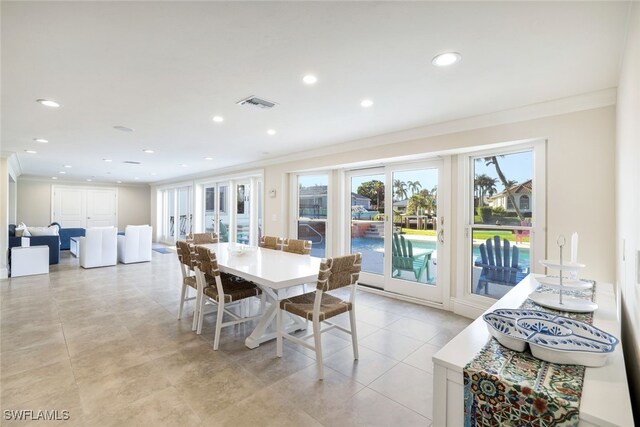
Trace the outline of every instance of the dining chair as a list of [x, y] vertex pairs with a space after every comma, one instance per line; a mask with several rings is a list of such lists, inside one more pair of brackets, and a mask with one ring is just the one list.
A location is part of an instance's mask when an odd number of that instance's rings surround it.
[[312, 242], [308, 240], [289, 239], [285, 239], [282, 248], [283, 251], [293, 253], [299, 254], [306, 255], [310, 254], [311, 250]]
[[[197, 264], [197, 256], [194, 247], [185, 241], [178, 240], [176, 243], [176, 247], [181, 269], [182, 279], [182, 284], [180, 298], [180, 303], [178, 319], [181, 319], [185, 301], [196, 300], [194, 311], [194, 316], [192, 324], [192, 330], [196, 330], [197, 326], [199, 302], [199, 298], [197, 282], [195, 274], [195, 267]], [[188, 297], [188, 288], [193, 288], [196, 292], [196, 297]]]
[[[335, 328], [351, 334], [354, 358], [358, 360], [358, 350], [356, 324], [354, 306], [356, 289], [361, 269], [362, 256], [359, 252], [355, 254], [324, 259], [320, 266], [315, 292], [306, 293], [281, 300], [278, 306], [276, 318], [277, 335], [277, 343], [276, 353], [278, 358], [283, 356], [283, 338], [287, 339], [305, 347], [315, 351], [318, 375], [319, 380], [323, 380], [323, 365], [321, 339], [321, 334]], [[283, 330], [283, 311], [302, 317], [313, 322], [313, 333], [300, 338], [290, 335]], [[335, 316], [349, 311], [350, 321], [350, 330], [326, 321]], [[350, 300], [346, 301], [327, 293], [327, 292], [351, 285]], [[314, 346], [305, 340], [314, 337]], [[327, 328], [321, 330], [321, 323], [328, 324]]]
[[259, 243], [259, 247], [276, 250], [278, 250], [282, 249], [283, 241], [283, 239], [279, 237], [271, 236], [262, 236]]
[[189, 235], [188, 239], [191, 243], [196, 244], [213, 244], [219, 242], [218, 235], [213, 232], [208, 233], [193, 233]]
[[[215, 252], [203, 247], [196, 247], [199, 262], [196, 268], [196, 274], [198, 285], [199, 302], [198, 315], [197, 334], [201, 333], [203, 322], [205, 300], [217, 305], [217, 316], [213, 350], [218, 350], [221, 332], [221, 328], [261, 318], [265, 305], [265, 295], [258, 286], [237, 276], [229, 275], [222, 275], [219, 269]], [[245, 300], [245, 299], [259, 296], [261, 300], [260, 309], [258, 315], [251, 317], [242, 317], [233, 313], [225, 308], [229, 304]], [[231, 321], [223, 322], [223, 317], [225, 313], [232, 317]], [[207, 276], [215, 281], [212, 286], [207, 286]]]

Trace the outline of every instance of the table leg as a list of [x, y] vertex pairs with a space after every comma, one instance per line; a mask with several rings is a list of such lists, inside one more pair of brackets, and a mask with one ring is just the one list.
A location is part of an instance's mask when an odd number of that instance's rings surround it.
[[[261, 343], [275, 339], [276, 335], [274, 320], [276, 316], [276, 311], [279, 300], [286, 298], [286, 289], [278, 290], [276, 294], [272, 289], [265, 287], [261, 287], [267, 298], [271, 303], [269, 307], [265, 311], [260, 321], [250, 336], [246, 338], [245, 345], [251, 349], [257, 348]], [[290, 333], [300, 330], [306, 329], [306, 322], [298, 316], [287, 316], [291, 321], [284, 329]], [[273, 325], [270, 331], [267, 330]]]

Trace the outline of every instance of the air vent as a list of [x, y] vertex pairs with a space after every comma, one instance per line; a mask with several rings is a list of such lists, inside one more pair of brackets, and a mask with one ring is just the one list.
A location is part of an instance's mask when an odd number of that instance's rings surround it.
[[139, 165], [142, 163], [138, 161], [123, 161], [123, 163], [128, 164]]
[[273, 102], [254, 96], [249, 97], [237, 102], [238, 105], [247, 105], [255, 107], [262, 109], [270, 109], [276, 106], [277, 104]]

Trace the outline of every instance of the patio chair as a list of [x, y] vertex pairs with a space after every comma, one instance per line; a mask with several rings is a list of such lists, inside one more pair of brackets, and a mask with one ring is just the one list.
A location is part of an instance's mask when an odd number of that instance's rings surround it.
[[392, 246], [392, 270], [394, 277], [399, 277], [403, 270], [414, 273], [416, 281], [420, 281], [423, 274], [426, 270], [426, 282], [432, 280], [429, 269], [429, 264], [433, 251], [428, 251], [424, 253], [416, 255], [413, 254], [413, 247], [411, 241], [394, 232]]
[[502, 244], [500, 236], [495, 235], [492, 239], [490, 238], [480, 245], [480, 250], [481, 262], [476, 261], [475, 265], [482, 268], [482, 270], [476, 290], [477, 294], [484, 286], [484, 293], [488, 294], [488, 283], [493, 283], [502, 285], [513, 286], [520, 282], [524, 278], [525, 274], [520, 271], [518, 266], [519, 256], [519, 248], [515, 246], [511, 247], [510, 243], [505, 237]]
[[[360, 253], [356, 254], [324, 259], [320, 265], [315, 292], [306, 293], [281, 300], [278, 304], [276, 319], [276, 354], [278, 358], [283, 356], [283, 338], [315, 351], [318, 376], [319, 380], [323, 380], [323, 362], [321, 333], [336, 328], [351, 335], [354, 359], [358, 360], [358, 350], [356, 324], [354, 305], [357, 284], [361, 268], [362, 257]], [[300, 337], [290, 335], [283, 330], [283, 310], [313, 322], [313, 333]], [[350, 329], [344, 328], [327, 320], [340, 314], [348, 312], [350, 317]], [[351, 286], [350, 299], [346, 301], [327, 293], [347, 286]], [[305, 340], [314, 337], [314, 346]], [[328, 324], [327, 328], [321, 329], [321, 323]]]

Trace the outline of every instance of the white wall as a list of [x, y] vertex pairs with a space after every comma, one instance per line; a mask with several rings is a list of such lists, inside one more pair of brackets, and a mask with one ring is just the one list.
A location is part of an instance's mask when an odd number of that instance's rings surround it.
[[[444, 152], [451, 150], [526, 139], [547, 139], [547, 253], [555, 255], [555, 237], [561, 233], [567, 236], [576, 230], [580, 235], [580, 260], [588, 265], [583, 276], [602, 281], [615, 282], [615, 175], [614, 171], [615, 123], [615, 107], [604, 107], [589, 110], [455, 133], [372, 147], [368, 149], [322, 156], [265, 167], [265, 186], [266, 190], [277, 189], [277, 198], [265, 198], [265, 234], [286, 236], [288, 229], [288, 206], [289, 188], [286, 177], [289, 172], [369, 160], [384, 159], [433, 152]], [[453, 229], [452, 242], [456, 241], [459, 230]], [[457, 189], [456, 172], [454, 167], [454, 181], [451, 188]], [[451, 218], [457, 218], [457, 212], [454, 204]], [[456, 261], [453, 256], [452, 267], [456, 272]], [[277, 221], [270, 220], [275, 213]], [[452, 295], [456, 292], [452, 282]]]
[[[48, 225], [51, 221], [51, 188], [53, 184], [50, 180], [19, 179], [17, 185], [17, 221], [22, 222], [30, 226], [41, 226]], [[123, 229], [130, 224], [150, 224], [149, 206], [151, 202], [150, 195], [150, 190], [148, 186], [107, 185], [111, 187], [118, 187], [118, 228]], [[54, 184], [75, 185], [85, 187], [96, 187], [96, 184], [86, 185], [69, 182], [57, 182]]]
[[635, 3], [630, 17], [630, 25], [618, 90], [616, 164], [617, 195], [616, 199], [617, 217], [616, 249], [617, 253], [617, 280], [622, 296], [622, 331], [625, 357], [636, 421], [640, 423], [640, 281], [638, 275], [640, 259], [640, 42], [640, 4]]

